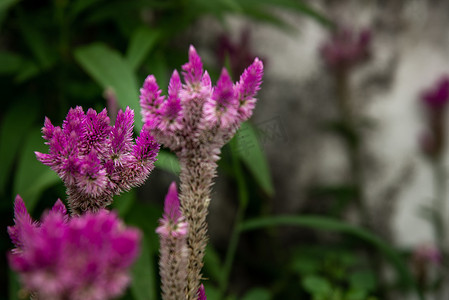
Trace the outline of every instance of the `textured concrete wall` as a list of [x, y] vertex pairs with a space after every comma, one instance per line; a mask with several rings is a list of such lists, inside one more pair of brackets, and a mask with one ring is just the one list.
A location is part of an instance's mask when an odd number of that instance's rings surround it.
[[[424, 129], [423, 114], [418, 98], [422, 90], [432, 85], [441, 74], [449, 72], [449, 15], [449, 4], [443, 1], [310, 1], [313, 5], [333, 18], [356, 28], [370, 27], [373, 32], [373, 58], [357, 70], [351, 80], [354, 102], [358, 113], [375, 121], [375, 127], [365, 133], [365, 174], [366, 192], [371, 212], [382, 235], [393, 240], [399, 246], [410, 247], [433, 240], [431, 227], [418, 213], [421, 206], [430, 202], [433, 193], [431, 172], [418, 147], [418, 140]], [[250, 27], [253, 51], [267, 60], [265, 78], [259, 102], [253, 120], [256, 125], [275, 119], [284, 130], [284, 138], [266, 140], [263, 146], [268, 155], [276, 188], [276, 195], [273, 201], [275, 212], [300, 212], [310, 205], [306, 196], [307, 188], [312, 184], [339, 184], [348, 178], [348, 164], [341, 141], [330, 133], [324, 133], [319, 127], [326, 121], [336, 117], [333, 82], [318, 53], [318, 49], [327, 35], [326, 29], [312, 19], [283, 13], [283, 17], [296, 29], [291, 32], [284, 32], [274, 27], [232, 17], [228, 19], [229, 29], [233, 36], [238, 36], [243, 29]], [[230, 218], [233, 213], [223, 213], [223, 205], [213, 203], [211, 215], [219, 211]], [[204, 46], [211, 46], [214, 42], [214, 35], [201, 37]], [[213, 29], [213, 21], [207, 20], [208, 26]]]

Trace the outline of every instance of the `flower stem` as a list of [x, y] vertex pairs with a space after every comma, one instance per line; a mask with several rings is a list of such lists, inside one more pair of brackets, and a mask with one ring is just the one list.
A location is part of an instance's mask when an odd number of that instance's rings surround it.
[[180, 178], [180, 198], [182, 213], [189, 225], [187, 244], [189, 255], [188, 262], [186, 300], [196, 300], [198, 291], [202, 277], [201, 270], [203, 266], [203, 259], [208, 239], [207, 236], [207, 222], [206, 220], [210, 199], [212, 180], [215, 175], [217, 165], [206, 152], [202, 155], [201, 151], [192, 151], [190, 155], [180, 156], [180, 163], [181, 167]]

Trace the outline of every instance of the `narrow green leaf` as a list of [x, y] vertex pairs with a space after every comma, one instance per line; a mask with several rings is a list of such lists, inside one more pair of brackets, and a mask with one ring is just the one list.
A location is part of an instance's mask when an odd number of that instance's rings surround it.
[[157, 157], [157, 161], [155, 162], [155, 166], [173, 174], [178, 175], [180, 171], [180, 167], [179, 162], [175, 154], [172, 153], [164, 150], [160, 150]]
[[24, 61], [22, 57], [21, 57], [15, 53], [2, 51], [1, 53], [0, 51], [0, 74], [8, 74], [18, 72], [23, 65]]
[[208, 244], [206, 250], [204, 258], [204, 267], [206, 275], [213, 280], [220, 282], [223, 280], [223, 271], [222, 266], [219, 255], [218, 254], [211, 244]]
[[24, 145], [20, 154], [20, 158], [17, 169], [16, 175], [14, 179], [14, 194], [20, 194], [24, 201], [29, 212], [32, 212], [40, 196], [45, 189], [61, 181], [60, 180], [56, 173], [46, 166], [39, 162], [36, 158], [34, 151], [47, 152], [48, 148], [41, 137], [40, 128], [34, 128], [28, 134]]
[[73, 3], [69, 6], [70, 8], [70, 10], [68, 14], [68, 17], [72, 19], [74, 18], [82, 12], [92, 6], [104, 0], [76, 0], [78, 1], [73, 1]]
[[142, 122], [140, 117], [138, 117], [138, 112], [140, 111], [137, 81], [134, 73], [128, 62], [116, 51], [107, 47], [106, 45], [99, 43], [95, 43], [90, 45], [81, 47], [75, 50], [75, 57], [77, 61], [90, 76], [101, 86], [105, 89], [112, 88], [115, 92], [119, 103], [122, 108], [128, 106], [133, 109], [136, 115], [135, 120], [135, 128], [142, 128]]
[[21, 33], [25, 42], [31, 51], [40, 67], [43, 69], [47, 69], [54, 63], [55, 59], [55, 54], [53, 49], [48, 42], [37, 28], [31, 24], [26, 16], [19, 14], [19, 21]]
[[241, 299], [244, 300], [269, 300], [271, 299], [271, 295], [269, 291], [267, 289], [261, 288], [253, 288], [245, 294], [245, 296]]
[[234, 138], [236, 141], [236, 147], [233, 147], [233, 151], [235, 151], [254, 177], [262, 189], [271, 197], [274, 193], [274, 189], [267, 161], [260, 144], [255, 129], [248, 123], [246, 122], [242, 124], [240, 129]]
[[126, 55], [126, 59], [127, 59], [132, 69], [135, 70], [141, 65], [143, 61], [155, 46], [158, 39], [160, 35], [159, 31], [151, 30], [146, 27], [139, 27], [134, 33], [131, 38]]
[[245, 221], [240, 227], [240, 231], [245, 231], [280, 226], [298, 226], [330, 231], [340, 232], [352, 235], [374, 246], [386, 256], [395, 268], [398, 275], [402, 282], [406, 285], [415, 288], [422, 300], [422, 295], [420, 295], [415, 281], [410, 271], [397, 251], [390, 246], [384, 241], [367, 230], [360, 228], [339, 220], [321, 216], [315, 216], [311, 215], [307, 216], [293, 216], [285, 215], [283, 216], [278, 216], [258, 218]]
[[6, 185], [11, 175], [12, 170], [11, 169], [19, 148], [23, 143], [24, 138], [37, 117], [37, 111], [27, 102], [18, 102], [11, 107], [5, 114], [0, 126], [0, 195], [4, 194]]
[[0, 3], [0, 12], [5, 11], [18, 2], [20, 1], [18, 0], [1, 0]]
[[131, 291], [133, 295], [135, 300], [153, 300], [157, 299], [156, 297], [155, 274], [153, 258], [151, 249], [147, 237], [143, 237], [141, 245], [141, 251], [140, 255], [138, 259], [133, 266], [132, 271]]
[[332, 26], [333, 22], [326, 16], [321, 12], [310, 5], [305, 3], [304, 1], [292, 0], [242, 0], [240, 3], [246, 7], [257, 6], [267, 8], [269, 9], [275, 7], [279, 7], [279, 8], [295, 12], [297, 12], [312, 18], [326, 26]]
[[316, 275], [310, 275], [305, 277], [304, 277], [301, 283], [305, 290], [311, 294], [315, 296], [321, 296], [319, 297], [329, 298], [330, 295], [332, 291], [332, 288], [330, 283], [326, 278]]
[[22, 67], [15, 78], [16, 83], [21, 83], [26, 81], [32, 78], [37, 75], [41, 72], [41, 70], [38, 65], [34, 62], [30, 61], [24, 61]]

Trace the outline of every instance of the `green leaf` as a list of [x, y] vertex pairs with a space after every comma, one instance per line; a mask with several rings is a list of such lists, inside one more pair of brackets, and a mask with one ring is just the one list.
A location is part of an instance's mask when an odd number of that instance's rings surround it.
[[241, 299], [244, 300], [269, 300], [271, 299], [271, 295], [269, 291], [267, 289], [261, 288], [253, 288], [245, 294], [245, 296]]
[[124, 218], [130, 210], [135, 202], [137, 197], [135, 188], [129, 191], [114, 197], [114, 200], [111, 206], [112, 209], [116, 210], [121, 218]]
[[24, 61], [22, 57], [21, 57], [15, 53], [9, 52], [2, 52], [4, 51], [0, 52], [0, 74], [7, 74], [14, 73], [19, 71], [23, 65]]
[[422, 298], [412, 274], [398, 252], [381, 239], [365, 229], [360, 228], [339, 220], [321, 216], [315, 216], [311, 215], [307, 216], [291, 216], [286, 215], [282, 216], [264, 217], [245, 221], [240, 227], [241, 232], [263, 228], [268, 228], [278, 226], [298, 226], [330, 231], [340, 232], [352, 235], [372, 245], [384, 254], [389, 260], [395, 268], [396, 271], [403, 284], [414, 288], [418, 293], [421, 300]]
[[140, 255], [138, 259], [135, 263], [132, 268], [132, 272], [131, 291], [133, 295], [135, 300], [153, 300], [157, 299], [156, 296], [155, 275], [156, 271], [154, 267], [152, 252], [147, 237], [143, 237], [141, 245], [141, 251]]
[[123, 109], [127, 106], [133, 109], [136, 115], [135, 120], [135, 128], [142, 128], [142, 123], [141, 118], [136, 116], [140, 110], [138, 89], [136, 77], [129, 63], [116, 51], [100, 43], [95, 43], [90, 45], [77, 48], [75, 51], [75, 59], [84, 69], [103, 89], [112, 88], [116, 94], [118, 102]]
[[19, 71], [14, 80], [18, 83], [26, 82], [25, 81], [30, 79], [39, 74], [41, 70], [37, 64], [31, 61], [24, 61], [22, 68]]
[[8, 180], [11, 176], [13, 164], [19, 148], [23, 143], [24, 138], [37, 117], [37, 111], [27, 102], [18, 102], [11, 107], [5, 114], [0, 126], [0, 166], [1, 164], [0, 173], [0, 195], [4, 194]]
[[155, 162], [155, 166], [173, 174], [178, 175], [180, 171], [180, 167], [179, 162], [175, 154], [172, 153], [164, 150], [160, 150], [157, 157], [157, 161]]
[[367, 270], [363, 270], [365, 271], [359, 271], [351, 273], [349, 279], [350, 284], [352, 288], [356, 290], [373, 291], [375, 290], [377, 284], [375, 275], [371, 271]]
[[1, 0], [0, 3], [0, 12], [2, 12], [8, 9], [12, 6], [18, 2], [20, 1], [18, 0]]
[[308, 4], [304, 3], [303, 1], [293, 0], [241, 0], [241, 5], [245, 5], [246, 8], [253, 6], [263, 7], [273, 15], [272, 10], [273, 7], [278, 7], [290, 11], [297, 12], [310, 17], [314, 19], [322, 24], [326, 26], [333, 26], [333, 22], [329, 18], [319, 11]]
[[48, 167], [39, 162], [36, 158], [34, 151], [47, 152], [48, 148], [41, 137], [40, 128], [34, 128], [29, 133], [21, 152], [16, 174], [14, 181], [14, 194], [20, 194], [24, 201], [30, 214], [37, 203], [37, 201], [44, 190], [60, 181], [60, 179], [55, 172]]
[[223, 279], [223, 271], [222, 266], [219, 255], [218, 254], [211, 244], [208, 244], [206, 250], [204, 258], [204, 267], [205, 273], [207, 277], [220, 283]]
[[314, 275], [309, 275], [304, 278], [301, 283], [305, 290], [311, 294], [315, 296], [325, 297], [329, 297], [332, 292], [332, 287], [328, 280], [325, 278], [320, 276]]
[[46, 69], [50, 67], [55, 61], [55, 54], [52, 47], [42, 34], [42, 31], [38, 30], [35, 24], [29, 23], [29, 19], [25, 15], [19, 14], [19, 21], [21, 33], [25, 42], [34, 56], [39, 65], [42, 69]]
[[274, 189], [267, 161], [259, 142], [255, 129], [248, 123], [246, 122], [242, 124], [240, 129], [234, 138], [236, 142], [236, 146], [232, 150], [236, 152], [239, 157], [243, 162], [251, 173], [261, 188], [270, 196], [274, 195]]
[[90, 7], [104, 0], [76, 0], [78, 1], [73, 1], [73, 3], [69, 6], [70, 8], [68, 15], [69, 18], [72, 19], [74, 18], [79, 14]]
[[143, 61], [155, 46], [158, 40], [160, 35], [159, 31], [151, 30], [146, 27], [139, 27], [134, 33], [131, 38], [126, 55], [126, 59], [127, 59], [132, 69], [135, 70], [141, 65]]
[[206, 283], [204, 284], [206, 295], [207, 300], [222, 300], [222, 298], [218, 289], [214, 286], [210, 284]]

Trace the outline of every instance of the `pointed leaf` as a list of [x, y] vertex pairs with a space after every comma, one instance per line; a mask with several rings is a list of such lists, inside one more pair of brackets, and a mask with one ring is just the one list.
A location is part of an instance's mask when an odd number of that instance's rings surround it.
[[172, 153], [164, 150], [160, 150], [158, 154], [156, 163], [155, 161], [155, 166], [164, 170], [165, 171], [178, 175], [180, 171], [180, 167], [179, 162], [175, 154]]
[[61, 181], [57, 174], [48, 167], [44, 165], [37, 160], [34, 151], [47, 152], [48, 150], [41, 136], [40, 128], [34, 128], [28, 134], [24, 145], [20, 154], [17, 170], [14, 181], [14, 194], [20, 194], [24, 201], [29, 212], [32, 212], [42, 192], [49, 187]]
[[13, 105], [5, 114], [0, 126], [0, 166], [2, 166], [0, 169], [0, 196], [5, 192], [5, 186], [11, 176], [11, 168], [14, 162], [20, 146], [23, 145], [24, 138], [31, 127], [37, 116], [37, 111], [28, 103], [20, 102]]
[[141, 64], [154, 47], [160, 35], [159, 31], [151, 30], [146, 27], [139, 27], [134, 33], [131, 38], [126, 55], [126, 59], [127, 59], [130, 65], [133, 70], [137, 69]]
[[[81, 47], [75, 50], [75, 57], [77, 61], [90, 76], [101, 86], [105, 89], [112, 88], [115, 92], [119, 103], [122, 108], [128, 106], [135, 111], [136, 116], [140, 110], [137, 80], [133, 71], [129, 63], [116, 51], [100, 43], [95, 43], [90, 45]], [[142, 128], [142, 122], [139, 116], [135, 118], [135, 128]]]
[[267, 289], [261, 288], [253, 288], [245, 294], [245, 296], [241, 299], [244, 300], [269, 300], [271, 299], [271, 295], [269, 291]]
[[274, 193], [274, 188], [270, 172], [266, 158], [260, 145], [256, 131], [248, 122], [242, 124], [240, 129], [234, 138], [236, 141], [236, 146], [232, 151], [236, 151], [238, 155], [255, 179], [261, 188], [271, 197]]

